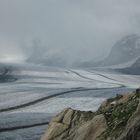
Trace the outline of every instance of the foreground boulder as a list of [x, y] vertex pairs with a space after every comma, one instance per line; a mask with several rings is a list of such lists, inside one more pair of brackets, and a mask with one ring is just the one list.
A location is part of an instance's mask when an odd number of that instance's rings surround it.
[[74, 110], [70, 108], [66, 109], [55, 117], [50, 123], [47, 131], [41, 139], [42, 140], [140, 140], [140, 89], [137, 89], [136, 91], [132, 93], [128, 93], [127, 95], [118, 95], [114, 98], [109, 99], [102, 104], [98, 110], [99, 111], [93, 112], [87, 112]]

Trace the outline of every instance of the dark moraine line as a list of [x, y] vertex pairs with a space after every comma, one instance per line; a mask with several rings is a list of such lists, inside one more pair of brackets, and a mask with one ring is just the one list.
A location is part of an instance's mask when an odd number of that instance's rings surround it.
[[88, 71], [88, 72], [96, 74], [103, 77], [108, 79], [111, 80], [118, 82], [122, 82], [121, 81], [114, 79], [100, 73], [94, 72], [92, 71]]
[[29, 125], [17, 126], [6, 128], [0, 128], [0, 132], [14, 131], [15, 130], [23, 129], [35, 127], [46, 125], [50, 124], [48, 123], [50, 122], [43, 122], [41, 123], [33, 124]]
[[[100, 80], [98, 80], [86, 77], [80, 74], [79, 73], [72, 70], [69, 70], [74, 73], [80, 77], [88, 80], [90, 80], [94, 81], [92, 80], [104, 83], [112, 84], [121, 86], [122, 87], [127, 87], [125, 85], [116, 83], [107, 82]], [[120, 82], [114, 79], [112, 79], [108, 77], [101, 74], [96, 73], [92, 72], [89, 73], [93, 73], [108, 79], [111, 80], [118, 82]], [[88, 72], [89, 72], [89, 71], [88, 70]]]
[[[84, 91], [95, 90], [99, 90], [112, 89], [116, 89], [116, 87], [112, 88], [79, 88], [68, 91], [62, 92], [52, 95], [45, 97], [40, 98], [30, 102], [23, 104], [11, 107], [3, 109], [0, 109], [0, 112], [6, 112], [15, 110], [23, 108], [34, 105], [43, 101], [54, 98], [55, 97], [66, 94], [79, 91]], [[119, 87], [122, 88], [124, 87]]]
[[[91, 81], [92, 80], [93, 82], [94, 79], [86, 77], [82, 75], [75, 71], [71, 70], [68, 70], [71, 72], [77, 75], [81, 78], [86, 79]], [[96, 80], [95, 79], [95, 81], [96, 81]]]

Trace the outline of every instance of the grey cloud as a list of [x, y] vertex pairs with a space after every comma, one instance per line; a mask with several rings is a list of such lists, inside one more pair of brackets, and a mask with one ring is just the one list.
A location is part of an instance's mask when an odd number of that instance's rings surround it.
[[[101, 59], [107, 55], [110, 49], [117, 40], [124, 36], [128, 34], [135, 33], [140, 33], [139, 24], [140, 20], [139, 19], [140, 10], [139, 5], [140, 5], [140, 1], [136, 0], [104, 0], [106, 1], [100, 0], [23, 0], [16, 0], [8, 1], [10, 0], [0, 1], [0, 58], [4, 58], [2, 54], [7, 54], [4, 56], [14, 57], [14, 59], [21, 57], [21, 59], [31, 56], [37, 57], [37, 51], [41, 53], [43, 58], [50, 59], [56, 58], [63, 59], [67, 65], [71, 65], [76, 62], [83, 61], [93, 61]], [[32, 43], [35, 38], [39, 38], [41, 42], [37, 49], [36, 48], [37, 46]], [[58, 57], [54, 56], [57, 55]]]

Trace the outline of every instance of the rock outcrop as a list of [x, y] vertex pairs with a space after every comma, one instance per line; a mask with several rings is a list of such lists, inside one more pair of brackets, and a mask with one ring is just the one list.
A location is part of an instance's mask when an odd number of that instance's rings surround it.
[[140, 140], [140, 89], [138, 89], [132, 93], [128, 93], [127, 95], [118, 95], [114, 98], [109, 99], [102, 104], [99, 109], [95, 112], [87, 112], [74, 110], [70, 108], [66, 109], [56, 116], [50, 123], [47, 131], [41, 139], [42, 140]]

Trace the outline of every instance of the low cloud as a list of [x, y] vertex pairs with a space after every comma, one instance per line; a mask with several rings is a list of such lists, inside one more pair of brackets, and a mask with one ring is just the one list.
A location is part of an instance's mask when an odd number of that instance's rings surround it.
[[[140, 34], [140, 15], [139, 17], [140, 11], [139, 4], [140, 6], [140, 1], [136, 0], [108, 0], [104, 1], [100, 0], [57, 0], [16, 0], [8, 1], [10, 0], [0, 1], [0, 22], [1, 20], [0, 29], [0, 56], [1, 60], [6, 60], [6, 57], [14, 61], [18, 60], [21, 61], [26, 60], [29, 58], [37, 61], [43, 59], [43, 61], [51, 59], [51, 63], [57, 59], [60, 59], [64, 65], [72, 65], [79, 62], [86, 61], [95, 61], [101, 59], [107, 55], [108, 55], [110, 49], [116, 41], [126, 35], [135, 33]], [[40, 40], [39, 44], [33, 40]]]

